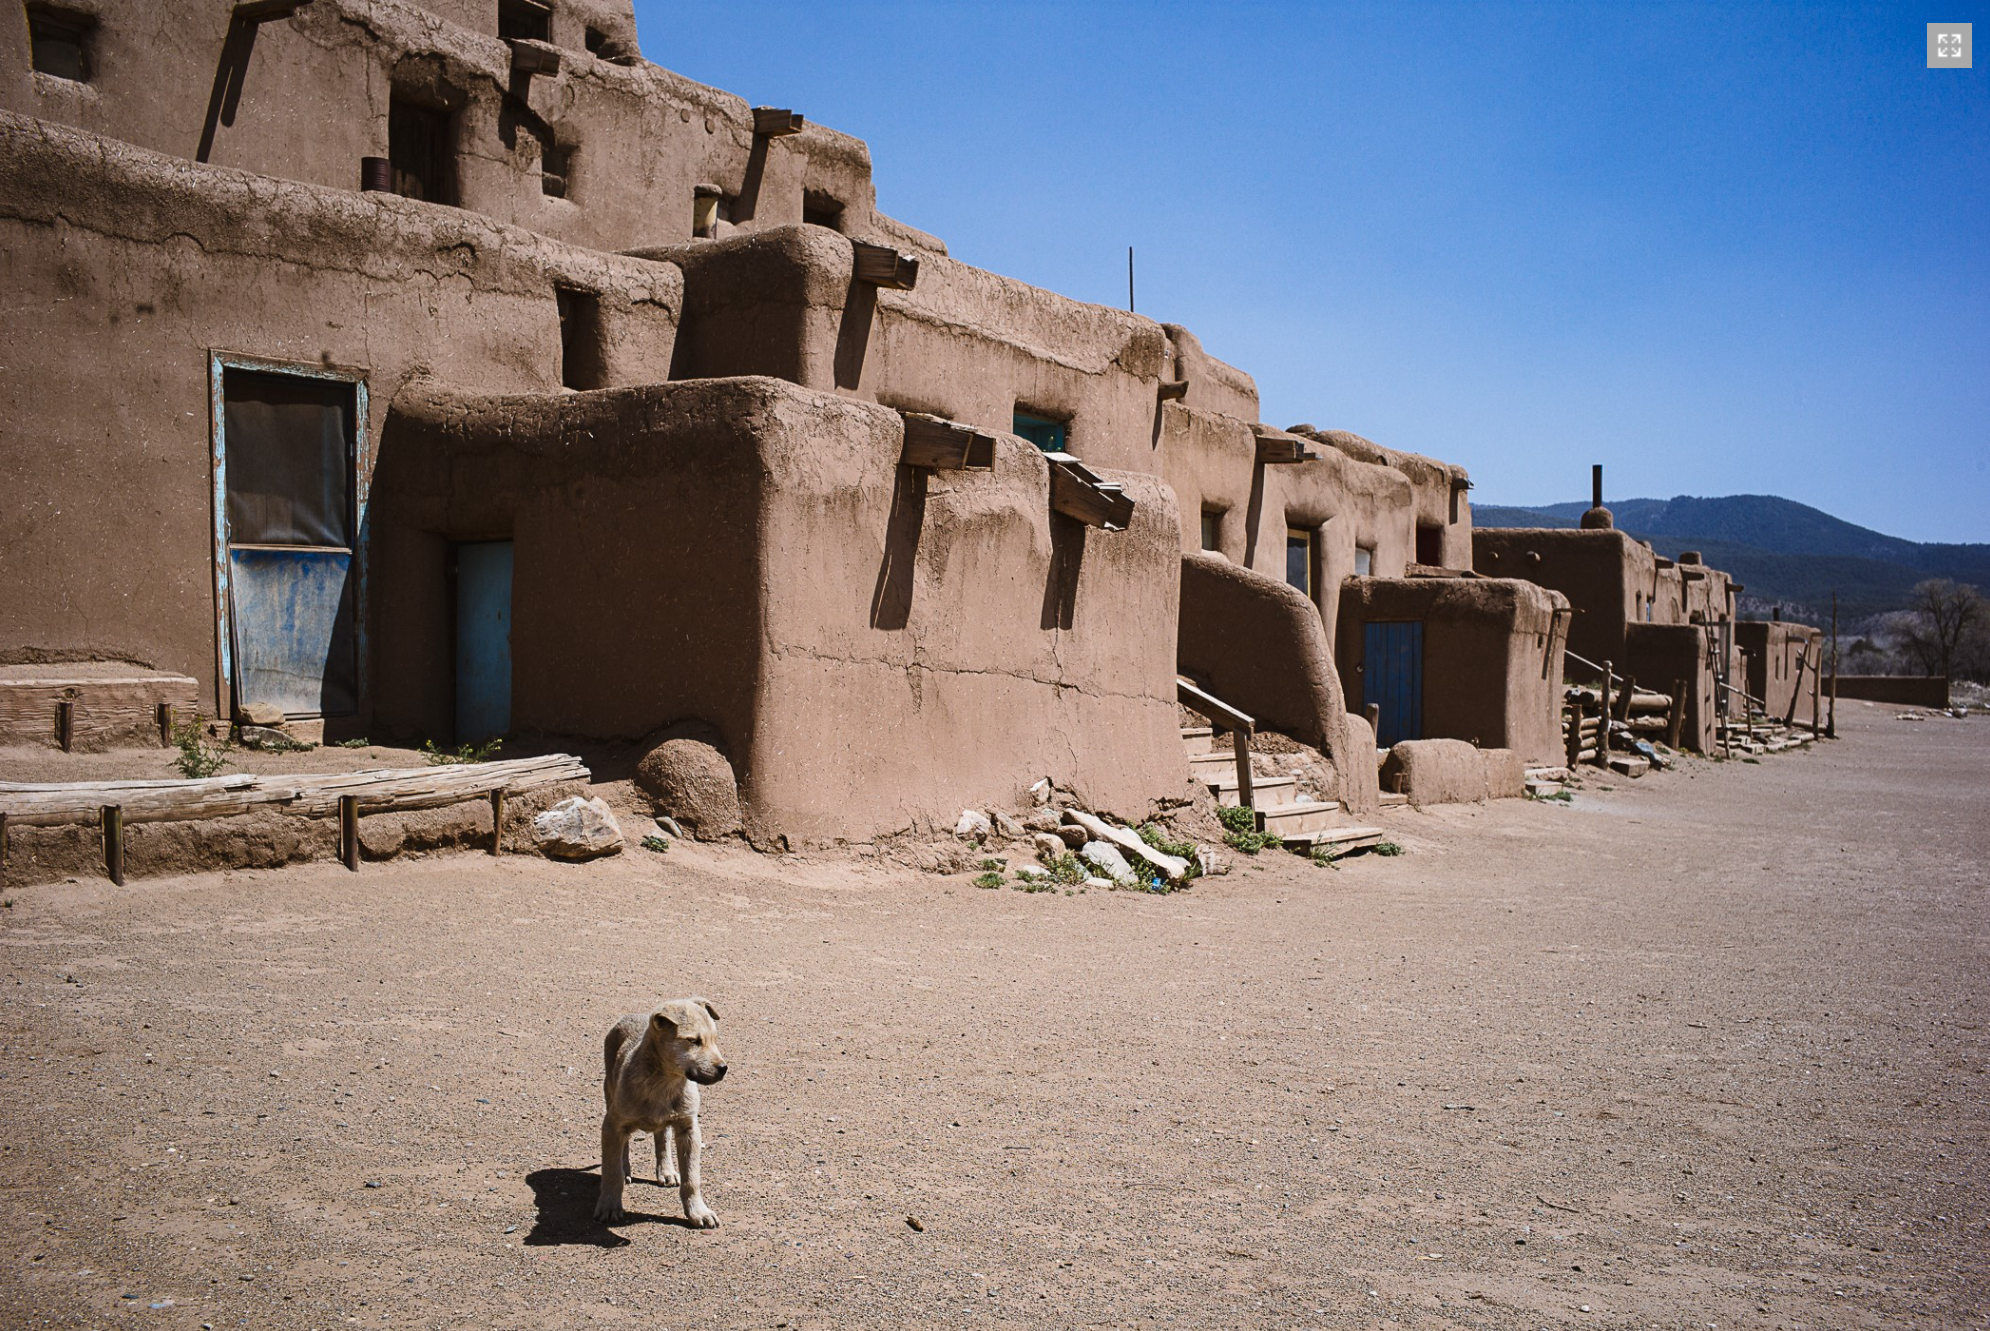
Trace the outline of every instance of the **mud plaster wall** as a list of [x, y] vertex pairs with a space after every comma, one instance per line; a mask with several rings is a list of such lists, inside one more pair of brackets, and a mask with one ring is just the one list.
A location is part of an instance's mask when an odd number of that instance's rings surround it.
[[[843, 205], [842, 229], [877, 241], [941, 249], [939, 241], [875, 213], [868, 151], [861, 141], [811, 122], [800, 135], [756, 140], [747, 102], [647, 63], [604, 60], [584, 50], [584, 28], [592, 21], [633, 50], [633, 17], [626, 2], [555, 6], [551, 37], [564, 51], [557, 75], [513, 76], [510, 50], [495, 34], [496, 2], [418, 5], [401, 0], [317, 0], [293, 17], [257, 26], [232, 117], [214, 126], [210, 161], [288, 179], [357, 191], [362, 157], [388, 155], [388, 104], [396, 92], [453, 114], [457, 201], [470, 210], [592, 248], [619, 250], [688, 240], [692, 232], [694, 186], [711, 183], [736, 200], [728, 228], [800, 223], [805, 191], [832, 197]], [[209, 121], [212, 83], [229, 33], [229, 7], [196, 1], [94, 0], [93, 78], [79, 84], [29, 71], [23, 11], [0, 12], [0, 39], [19, 52], [0, 73], [0, 109], [51, 119], [173, 155], [194, 157]], [[573, 153], [566, 198], [548, 196], [541, 187], [540, 129]]]
[[[1813, 718], [1812, 674], [1819, 661], [1823, 633], [1814, 627], [1782, 621], [1739, 621], [1734, 626], [1735, 643], [1745, 658], [1745, 686], [1749, 694], [1766, 702], [1769, 716], [1779, 720], [1787, 714], [1793, 697], [1799, 697], [1796, 718], [1807, 725]], [[1800, 681], [1797, 667], [1800, 656], [1804, 663]]]
[[1455, 738], [1482, 747], [1515, 749], [1529, 762], [1550, 764], [1564, 757], [1560, 726], [1562, 646], [1553, 631], [1555, 612], [1567, 604], [1558, 594], [1519, 580], [1440, 578], [1349, 580], [1340, 598], [1336, 659], [1343, 688], [1352, 706], [1363, 705], [1365, 624], [1370, 621], [1421, 621], [1423, 625], [1423, 738]]
[[376, 513], [384, 553], [377, 630], [383, 673], [427, 682], [380, 704], [397, 724], [435, 727], [450, 707], [446, 656], [423, 605], [436, 597], [447, 540], [508, 534], [514, 541], [513, 726], [591, 738], [637, 737], [692, 716], [718, 727], [740, 772], [749, 835], [761, 844], [867, 837], [913, 827], [951, 826], [962, 807], [1018, 806], [1032, 781], [1049, 774], [1094, 806], [1131, 818], [1180, 790], [1184, 774], [1173, 698], [1175, 514], [1166, 490], [1150, 477], [1120, 476], [1137, 502], [1134, 526], [1121, 534], [1085, 529], [1048, 511], [1048, 465], [1022, 440], [1000, 440], [994, 473], [928, 473], [898, 466], [903, 432], [896, 412], [759, 378], [685, 383], [566, 397], [475, 402], [410, 397], [383, 445], [382, 473], [396, 482]]
[[1297, 589], [1212, 553], [1181, 553], [1181, 605], [1177, 653], [1180, 670], [1218, 698], [1252, 716], [1261, 728], [1280, 731], [1322, 750], [1338, 771], [1337, 789], [1331, 793], [1353, 812], [1373, 812], [1374, 782], [1345, 776], [1353, 763], [1373, 764], [1372, 736], [1358, 752], [1350, 741], [1346, 704], [1325, 631], [1316, 608]]
[[1716, 735], [1716, 659], [1706, 631], [1699, 625], [1642, 623], [1628, 625], [1621, 673], [1646, 689], [1672, 694], [1682, 680], [1686, 686], [1686, 712], [1681, 732], [1681, 744], [1702, 754], [1712, 750]]
[[[1497, 528], [1476, 530], [1473, 537], [1474, 569], [1487, 578], [1521, 578], [1566, 595], [1574, 611], [1566, 646], [1568, 652], [1599, 664], [1623, 660], [1624, 634], [1640, 595], [1653, 581], [1656, 560], [1650, 549], [1624, 532], [1612, 529], [1594, 530]], [[1594, 672], [1571, 661], [1570, 670], [1574, 678], [1593, 678]]]
[[0, 550], [0, 642], [114, 656], [196, 677], [208, 710], [218, 708], [209, 411], [209, 350], [364, 371], [370, 394], [369, 436], [377, 440], [389, 404], [406, 381], [424, 374], [477, 391], [559, 391], [558, 282], [600, 290], [605, 322], [617, 328], [615, 368], [627, 378], [661, 377], [667, 366], [681, 279], [673, 267], [583, 252], [458, 211], [376, 195], [348, 194], [192, 165], [19, 117], [0, 115], [0, 279], [13, 309], [0, 335], [0, 408], [11, 423], [0, 459]]
[[1439, 558], [1432, 566], [1464, 570], [1472, 568], [1472, 526], [1469, 496], [1469, 477], [1464, 468], [1417, 454], [1384, 447], [1347, 431], [1314, 429], [1302, 425], [1294, 430], [1358, 462], [1388, 467], [1402, 474], [1411, 486], [1412, 498], [1407, 518], [1412, 528], [1425, 528], [1438, 533]]

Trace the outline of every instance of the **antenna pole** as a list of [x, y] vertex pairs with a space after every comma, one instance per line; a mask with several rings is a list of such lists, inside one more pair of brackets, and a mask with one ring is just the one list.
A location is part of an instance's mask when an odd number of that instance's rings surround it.
[[1135, 312], [1134, 256], [1134, 247], [1128, 246], [1128, 290], [1129, 312]]

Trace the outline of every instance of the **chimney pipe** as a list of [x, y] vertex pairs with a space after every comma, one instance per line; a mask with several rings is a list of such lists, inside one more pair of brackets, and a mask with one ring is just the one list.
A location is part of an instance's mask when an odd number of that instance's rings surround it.
[[1594, 464], [1592, 468], [1592, 507], [1581, 516], [1579, 526], [1586, 530], [1609, 529], [1614, 525], [1612, 513], [1603, 506], [1602, 464]]
[[1603, 468], [1601, 464], [1593, 464], [1592, 469], [1592, 507], [1597, 508], [1603, 507]]

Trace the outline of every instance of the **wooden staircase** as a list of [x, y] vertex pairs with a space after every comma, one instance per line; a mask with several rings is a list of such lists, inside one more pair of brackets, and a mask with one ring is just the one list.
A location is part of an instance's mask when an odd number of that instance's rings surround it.
[[[1289, 849], [1303, 852], [1322, 845], [1341, 852], [1375, 845], [1384, 838], [1380, 828], [1346, 825], [1339, 802], [1305, 799], [1298, 794], [1298, 780], [1291, 776], [1252, 775], [1249, 807], [1256, 809], [1258, 830], [1275, 835]], [[1218, 731], [1210, 726], [1184, 726], [1180, 732], [1192, 776], [1207, 786], [1221, 806], [1235, 807], [1242, 804], [1235, 731]]]

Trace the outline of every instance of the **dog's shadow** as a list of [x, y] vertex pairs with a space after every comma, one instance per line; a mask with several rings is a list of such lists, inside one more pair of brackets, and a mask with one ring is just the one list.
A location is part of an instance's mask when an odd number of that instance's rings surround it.
[[[537, 1212], [534, 1225], [523, 1241], [530, 1246], [578, 1245], [611, 1248], [626, 1246], [632, 1241], [593, 1217], [600, 1184], [598, 1171], [558, 1167], [536, 1170], [524, 1179], [533, 1190]], [[635, 1190], [646, 1185], [666, 1194], [673, 1203], [678, 1198], [675, 1187], [663, 1189], [648, 1179], [632, 1179], [625, 1193], [625, 1220], [618, 1225], [659, 1223], [691, 1228], [684, 1216], [646, 1213], [633, 1208]]]

